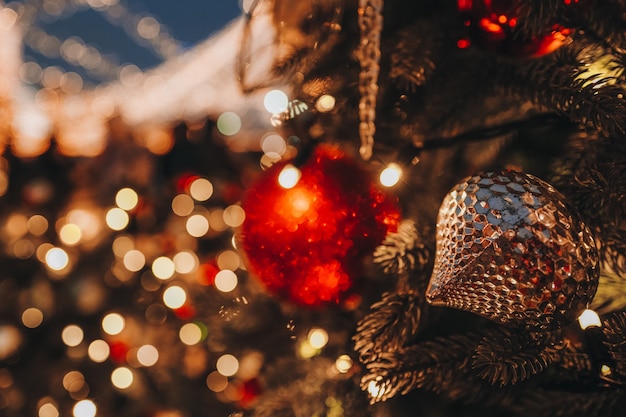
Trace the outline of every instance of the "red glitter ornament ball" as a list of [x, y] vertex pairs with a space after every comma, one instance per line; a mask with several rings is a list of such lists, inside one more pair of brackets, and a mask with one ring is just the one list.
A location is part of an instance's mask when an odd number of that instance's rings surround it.
[[542, 34], [530, 40], [524, 41], [519, 40], [513, 34], [515, 27], [519, 24], [520, 6], [521, 0], [457, 0], [458, 7], [463, 23], [468, 32], [467, 36], [458, 41], [459, 48], [467, 48], [474, 43], [483, 48], [514, 56], [525, 57], [539, 57], [553, 52], [565, 43], [572, 30], [556, 24], [547, 28]]
[[279, 185], [279, 176], [286, 167], [294, 167], [285, 162], [270, 167], [248, 191], [242, 205], [246, 214], [241, 236], [242, 246], [247, 256], [249, 270], [260, 279], [271, 292], [300, 305], [314, 306], [341, 301], [345, 293], [352, 288], [354, 278], [359, 274], [363, 261], [384, 238], [389, 231], [395, 231], [401, 217], [395, 200], [377, 188], [366, 170], [336, 146], [320, 145], [313, 152], [312, 156], [300, 169], [300, 178], [291, 189]]

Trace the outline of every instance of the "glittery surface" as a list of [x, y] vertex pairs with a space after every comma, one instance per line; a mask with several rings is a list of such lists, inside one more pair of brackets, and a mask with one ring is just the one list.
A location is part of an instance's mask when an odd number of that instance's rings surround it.
[[346, 156], [339, 148], [328, 145], [319, 145], [308, 162], [301, 167], [301, 178], [292, 189], [283, 189], [278, 184], [278, 177], [285, 164], [277, 164], [264, 173], [258, 181], [249, 188], [242, 204], [246, 214], [241, 233], [241, 241], [250, 271], [259, 278], [271, 292], [298, 304], [311, 306], [339, 302], [352, 287], [354, 278], [359, 274], [364, 257], [371, 254], [376, 246], [382, 242], [387, 232], [397, 230], [400, 215], [396, 200], [376, 187], [369, 174], [357, 161]]
[[457, 184], [444, 200], [439, 211], [437, 226], [437, 246], [434, 270], [427, 291], [427, 300], [433, 305], [451, 307], [469, 311], [502, 323], [510, 323], [533, 328], [554, 328], [574, 320], [592, 299], [597, 288], [599, 274], [597, 250], [591, 233], [564, 197], [549, 184], [531, 175], [512, 171], [501, 171], [472, 176]]

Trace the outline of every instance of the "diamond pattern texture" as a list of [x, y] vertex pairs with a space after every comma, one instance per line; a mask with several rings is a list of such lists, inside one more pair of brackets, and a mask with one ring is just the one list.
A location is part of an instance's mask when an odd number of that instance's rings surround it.
[[498, 322], [524, 326], [533, 329], [546, 329], [555, 328], [575, 320], [591, 301], [597, 289], [599, 274], [598, 253], [591, 232], [565, 198], [549, 184], [531, 175], [508, 170], [497, 172], [489, 172], [467, 178], [455, 186], [443, 201], [439, 211], [437, 225], [437, 248], [434, 268], [426, 294], [428, 302], [436, 306], [446, 306], [471, 312]]

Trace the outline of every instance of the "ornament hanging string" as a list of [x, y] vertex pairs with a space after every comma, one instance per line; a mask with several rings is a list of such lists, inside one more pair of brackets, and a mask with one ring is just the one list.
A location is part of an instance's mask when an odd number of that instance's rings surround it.
[[359, 57], [361, 68], [359, 75], [359, 91], [361, 96], [359, 106], [359, 132], [361, 143], [359, 153], [364, 160], [368, 160], [372, 157], [374, 143], [376, 108], [376, 102], [378, 90], [378, 78], [380, 70], [380, 58], [381, 54], [380, 41], [383, 24], [383, 17], [382, 12], [385, 0], [359, 0], [358, 17], [359, 27], [361, 31]]

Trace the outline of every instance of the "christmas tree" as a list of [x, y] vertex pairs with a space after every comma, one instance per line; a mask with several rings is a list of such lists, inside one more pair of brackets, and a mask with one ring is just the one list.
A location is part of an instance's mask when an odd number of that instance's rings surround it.
[[[20, 61], [20, 38], [32, 49], [56, 48], [62, 58], [104, 77], [107, 62], [81, 41], [24, 33], [35, 13], [29, 2], [8, 4], [0, 10], [0, 51], [8, 63], [0, 71], [1, 129], [5, 150], [0, 163], [0, 266], [0, 410], [5, 416], [73, 417], [116, 416], [345, 417], [430, 416], [619, 416], [626, 402], [626, 314], [624, 198], [626, 194], [624, 2], [618, 0], [362, 1], [262, 2], [242, 2], [243, 16], [220, 35], [181, 57], [167, 55], [172, 42], [152, 20], [137, 19], [137, 33], [168, 60], [150, 73], [125, 66], [116, 82], [84, 90], [76, 75]], [[45, 6], [92, 7], [116, 22], [124, 16], [121, 2], [50, 2]], [[25, 98], [19, 84], [28, 79], [37, 91]]]

